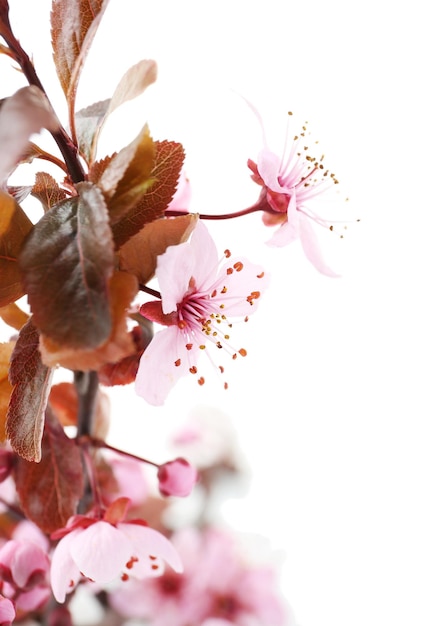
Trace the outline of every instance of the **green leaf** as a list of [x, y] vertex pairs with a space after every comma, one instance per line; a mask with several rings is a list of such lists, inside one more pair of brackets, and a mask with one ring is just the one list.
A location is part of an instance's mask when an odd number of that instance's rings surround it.
[[6, 433], [14, 450], [21, 456], [29, 461], [39, 462], [41, 458], [41, 441], [43, 433], [45, 414], [52, 377], [52, 370], [42, 363], [39, 349], [39, 335], [30, 318], [21, 330], [11, 357], [9, 379], [13, 387], [7, 414]]
[[34, 522], [44, 533], [50, 533], [59, 528], [65, 526], [69, 518], [76, 513], [77, 506], [83, 494], [83, 470], [80, 451], [74, 440], [67, 437], [62, 427], [48, 410], [42, 442], [42, 460], [37, 464], [18, 458], [14, 468], [14, 477], [21, 506], [27, 518]]
[[22, 274], [18, 264], [18, 256], [21, 250], [24, 240], [33, 227], [31, 222], [22, 209], [12, 197], [6, 193], [0, 190], [0, 308], [8, 304], [15, 301], [24, 295], [25, 291], [22, 282]]
[[108, 281], [113, 271], [114, 251], [106, 204], [100, 190], [91, 183], [86, 182], [76, 185], [79, 195], [65, 200], [48, 211], [34, 227], [25, 244], [20, 257], [20, 263], [35, 324], [43, 335], [64, 346], [75, 348], [95, 348], [107, 340], [112, 328], [108, 292]]
[[113, 235], [117, 250], [148, 223], [157, 219], [163, 215], [175, 192], [184, 159], [184, 148], [179, 142], [157, 141], [155, 145], [155, 157], [153, 167], [150, 175], [154, 182], [144, 194], [139, 202], [117, 221], [113, 225]]

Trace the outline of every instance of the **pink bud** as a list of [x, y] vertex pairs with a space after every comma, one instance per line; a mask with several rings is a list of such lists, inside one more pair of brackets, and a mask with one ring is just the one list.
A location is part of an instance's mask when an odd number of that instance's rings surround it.
[[179, 458], [161, 465], [158, 470], [159, 488], [162, 495], [167, 496], [177, 496], [184, 497], [190, 494], [198, 478], [197, 470], [192, 466], [183, 458]]

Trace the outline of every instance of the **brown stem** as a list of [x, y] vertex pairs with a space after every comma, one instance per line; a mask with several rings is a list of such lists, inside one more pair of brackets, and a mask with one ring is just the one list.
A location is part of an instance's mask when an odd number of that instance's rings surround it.
[[[57, 144], [67, 166], [69, 175], [74, 183], [85, 181], [85, 173], [78, 155], [78, 151], [76, 146], [61, 125], [58, 130], [51, 133]], [[47, 96], [46, 92], [38, 76], [32, 63], [27, 54], [23, 49], [10, 28], [1, 33], [6, 42], [11, 50], [16, 61], [20, 66], [29, 84], [38, 87]]]
[[74, 374], [74, 383], [77, 393], [79, 402], [78, 405], [78, 415], [77, 420], [78, 436], [91, 435], [99, 382], [97, 372], [93, 371], [85, 372], [77, 370]]

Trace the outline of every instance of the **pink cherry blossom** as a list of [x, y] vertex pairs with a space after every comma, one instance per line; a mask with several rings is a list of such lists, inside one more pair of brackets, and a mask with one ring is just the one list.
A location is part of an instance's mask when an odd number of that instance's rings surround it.
[[[248, 320], [248, 316], [256, 309], [258, 300], [267, 283], [263, 269], [243, 258], [232, 261], [228, 250], [224, 262], [219, 263], [217, 249], [204, 224], [199, 221], [189, 241], [176, 246], [169, 246], [164, 254], [158, 257], [156, 273], [161, 292], [161, 302], [149, 302], [141, 306], [140, 313], [152, 321], [165, 325], [166, 329], [158, 332], [142, 355], [135, 383], [137, 393], [153, 406], [163, 404], [169, 392], [180, 378], [189, 373], [198, 374], [197, 363], [201, 352], [205, 352], [212, 359], [208, 346], [227, 352], [232, 359], [246, 355], [245, 348], [234, 348], [229, 341], [232, 324], [232, 316]], [[205, 378], [200, 375], [196, 378], [201, 386]], [[220, 363], [217, 369], [222, 373], [224, 369]]]
[[172, 544], [159, 532], [146, 526], [142, 520], [132, 520], [124, 521], [129, 502], [128, 498], [120, 498], [109, 506], [101, 519], [80, 515], [72, 517], [65, 528], [53, 534], [52, 538], [61, 538], [53, 554], [51, 568], [51, 584], [54, 596], [58, 602], [64, 602], [66, 596], [76, 585], [83, 576], [101, 585], [111, 582], [120, 576], [124, 582], [131, 576], [140, 579], [159, 576], [164, 572], [164, 560], [177, 572], [181, 572], [183, 568], [180, 558]]
[[158, 470], [159, 487], [161, 494], [167, 496], [174, 496], [185, 497], [190, 494], [197, 480], [198, 476], [196, 469], [192, 466], [183, 458], [179, 458], [161, 465]]
[[144, 618], [150, 626], [188, 626], [192, 625], [213, 626], [286, 626], [289, 618], [289, 610], [278, 595], [276, 570], [269, 565], [260, 565], [249, 563], [234, 538], [228, 532], [212, 528], [200, 530], [186, 527], [171, 538], [184, 560], [184, 573], [177, 577], [169, 570], [161, 578], [143, 581], [142, 585], [135, 579], [121, 589], [109, 594], [112, 607], [125, 617]]
[[31, 541], [11, 539], [0, 548], [0, 577], [3, 582], [3, 594], [14, 600], [17, 608], [22, 611], [30, 611], [40, 608], [49, 598], [51, 593], [48, 581], [48, 575], [50, 568], [50, 560], [43, 549]]
[[9, 599], [4, 597], [0, 595], [0, 626], [10, 626], [13, 622], [16, 616], [16, 612], [13, 603]]
[[259, 154], [257, 163], [249, 159], [248, 165], [252, 172], [252, 179], [263, 188], [259, 202], [264, 204], [263, 222], [268, 226], [280, 225], [268, 243], [272, 245], [282, 247], [299, 238], [306, 256], [320, 273], [333, 277], [338, 276], [326, 263], [321, 253], [317, 237], [313, 227], [314, 223], [333, 231], [333, 225], [320, 217], [310, 208], [316, 198], [338, 183], [337, 179], [323, 164], [323, 156], [317, 158], [310, 154], [310, 138], [306, 132], [308, 128], [304, 124], [299, 134], [294, 136], [293, 141], [287, 138], [284, 153], [280, 158], [266, 146]]

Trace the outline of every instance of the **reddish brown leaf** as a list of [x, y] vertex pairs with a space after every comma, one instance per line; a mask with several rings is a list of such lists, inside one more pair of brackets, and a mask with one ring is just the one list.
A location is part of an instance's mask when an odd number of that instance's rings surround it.
[[80, 451], [74, 440], [67, 437], [62, 427], [52, 416], [48, 410], [42, 443], [42, 460], [38, 463], [31, 463], [23, 459], [18, 459], [14, 471], [14, 476], [21, 506], [27, 518], [31, 520], [40, 527], [43, 532], [50, 533], [59, 528], [64, 526], [70, 517], [76, 513], [76, 508], [83, 491], [83, 471]]
[[21, 456], [29, 461], [39, 462], [41, 458], [41, 440], [43, 433], [45, 413], [51, 384], [52, 374], [51, 370], [42, 363], [40, 353], [38, 348], [39, 340], [38, 332], [30, 319], [21, 330], [11, 357], [9, 376], [13, 389], [7, 414], [6, 433], [14, 450]]
[[95, 161], [90, 168], [88, 174], [88, 180], [96, 184], [98, 183], [101, 177], [113, 158], [118, 154], [113, 152], [113, 154], [104, 158], [99, 161]]
[[74, 104], [77, 87], [82, 67], [109, 0], [55, 0], [52, 5], [51, 18], [51, 27], [53, 55], [57, 73], [63, 90], [67, 98], [70, 111], [74, 111]]
[[113, 234], [117, 250], [146, 224], [155, 220], [163, 215], [175, 192], [184, 159], [184, 149], [180, 143], [164, 141], [155, 142], [156, 152], [151, 177], [155, 180], [138, 203], [121, 219], [113, 227]]
[[112, 226], [126, 215], [131, 208], [139, 201], [153, 182], [151, 176], [155, 155], [155, 145], [151, 138], [147, 127], [145, 126], [134, 140], [127, 146], [120, 151], [110, 160], [99, 181], [99, 185], [106, 198], [110, 216], [110, 222]]
[[31, 192], [31, 195], [38, 199], [43, 206], [45, 212], [49, 211], [54, 206], [68, 197], [62, 188], [60, 188], [57, 182], [49, 173], [41, 172], [37, 172], [34, 185]]
[[119, 249], [119, 268], [137, 276], [140, 284], [145, 284], [154, 276], [157, 262], [157, 256], [163, 254], [168, 246], [180, 244], [188, 239], [198, 220], [198, 216], [191, 214], [181, 216], [160, 219], [145, 225], [140, 232], [135, 235]]
[[108, 339], [112, 327], [108, 291], [108, 282], [113, 270], [114, 254], [107, 210], [101, 191], [90, 183], [79, 183], [77, 187], [79, 195], [65, 200], [46, 213], [34, 227], [22, 251], [20, 262], [35, 324], [43, 335], [64, 347], [87, 349], [97, 347]]
[[49, 404], [58, 420], [62, 426], [77, 426], [78, 404], [78, 398], [75, 387], [72, 383], [66, 382], [62, 382], [52, 386], [49, 398]]
[[116, 363], [107, 363], [98, 371], [100, 383], [107, 386], [124, 385], [134, 382], [138, 368], [140, 359], [145, 349], [150, 342], [153, 336], [153, 327], [151, 322], [145, 318], [141, 318], [140, 325], [136, 327], [132, 330], [132, 334], [135, 350], [132, 354], [122, 359]]
[[108, 339], [98, 347], [93, 349], [87, 348], [75, 349], [53, 341], [41, 334], [40, 348], [43, 362], [52, 366], [59, 364], [70, 369], [86, 371], [98, 369], [108, 362], [116, 362], [134, 352], [135, 348], [132, 337], [127, 328], [127, 317], [128, 309], [138, 290], [138, 283], [135, 276], [122, 272], [117, 272], [111, 277], [109, 285], [111, 318], [112, 318], [112, 328]]
[[32, 224], [22, 209], [11, 196], [0, 190], [0, 307], [4, 306], [18, 299], [23, 296], [25, 292], [22, 282], [22, 275], [17, 260], [25, 238], [32, 228]]

